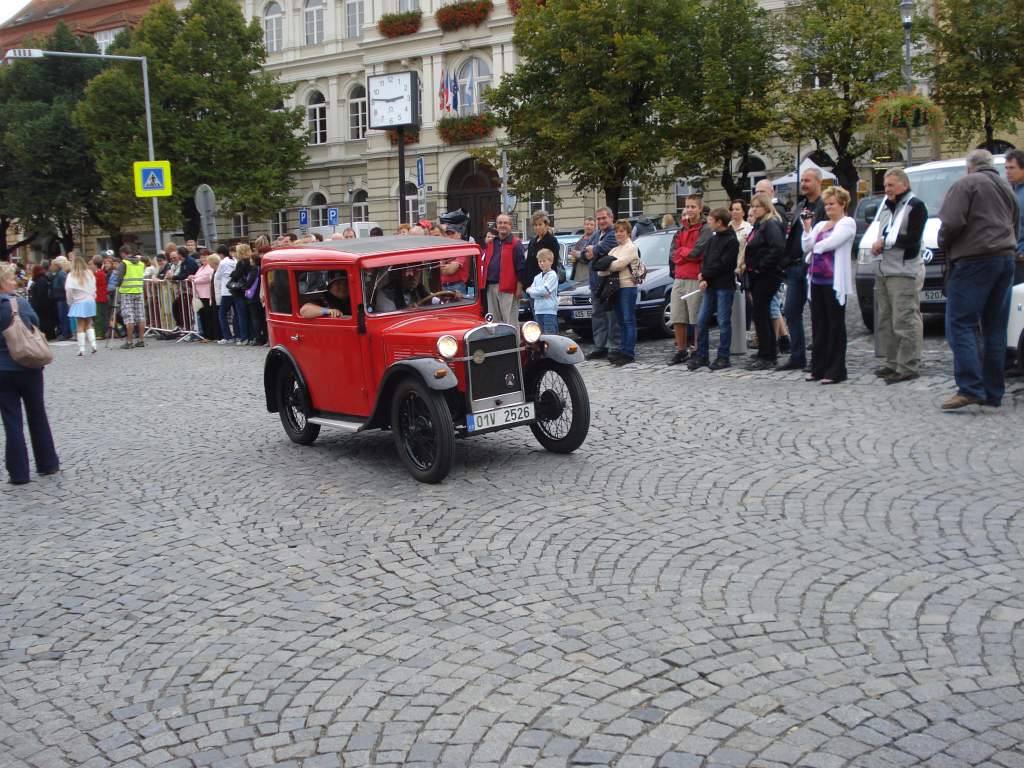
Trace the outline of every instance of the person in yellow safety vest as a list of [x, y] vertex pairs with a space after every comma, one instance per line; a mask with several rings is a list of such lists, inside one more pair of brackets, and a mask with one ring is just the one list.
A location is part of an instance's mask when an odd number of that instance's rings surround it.
[[[145, 266], [130, 246], [125, 245], [120, 248], [122, 262], [119, 271], [118, 294], [118, 305], [127, 333], [122, 349], [145, 346], [143, 339], [145, 331], [145, 309], [143, 299], [144, 282], [143, 277]], [[137, 340], [132, 344], [132, 328], [136, 330]]]

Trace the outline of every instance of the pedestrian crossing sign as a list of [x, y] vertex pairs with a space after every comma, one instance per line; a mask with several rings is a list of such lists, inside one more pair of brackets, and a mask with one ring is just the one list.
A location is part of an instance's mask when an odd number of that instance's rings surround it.
[[133, 163], [133, 170], [136, 197], [163, 197], [172, 195], [171, 169], [169, 161], [141, 161]]

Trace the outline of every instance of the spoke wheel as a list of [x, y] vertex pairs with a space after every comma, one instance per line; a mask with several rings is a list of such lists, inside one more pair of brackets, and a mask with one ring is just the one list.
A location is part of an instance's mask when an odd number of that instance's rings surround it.
[[441, 394], [428, 388], [420, 381], [410, 379], [398, 384], [392, 402], [392, 427], [399, 456], [412, 476], [420, 482], [437, 483], [444, 479], [450, 471], [454, 452], [454, 427], [448, 406]]
[[529, 395], [536, 408], [536, 422], [531, 425], [531, 430], [538, 441], [547, 450], [559, 453], [570, 453], [583, 444], [589, 430], [590, 412], [589, 397], [581, 375], [575, 366], [553, 363], [534, 370], [530, 376]]
[[277, 399], [278, 411], [285, 431], [291, 440], [299, 444], [308, 445], [315, 441], [320, 432], [320, 425], [310, 423], [308, 419], [308, 395], [291, 366], [286, 365], [281, 368], [278, 376]]

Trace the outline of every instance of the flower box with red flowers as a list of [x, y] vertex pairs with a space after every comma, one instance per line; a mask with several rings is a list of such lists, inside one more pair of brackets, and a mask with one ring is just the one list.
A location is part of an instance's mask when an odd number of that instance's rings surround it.
[[495, 126], [494, 119], [488, 114], [481, 115], [471, 115], [443, 117], [437, 121], [436, 128], [439, 135], [444, 142], [449, 145], [465, 143], [485, 138], [491, 134]]
[[413, 34], [419, 31], [422, 25], [422, 12], [418, 10], [387, 14], [382, 15], [378, 23], [378, 29], [383, 37], [392, 38]]
[[[404, 140], [404, 144], [407, 145], [418, 143], [420, 137], [418, 128], [405, 128], [403, 132]], [[398, 131], [395, 129], [390, 129], [387, 132], [391, 145], [395, 147], [398, 143]]]
[[453, 31], [464, 27], [481, 25], [488, 17], [493, 9], [493, 2], [489, 0], [461, 0], [463, 1], [441, 7], [434, 15], [439, 28], [445, 31]]

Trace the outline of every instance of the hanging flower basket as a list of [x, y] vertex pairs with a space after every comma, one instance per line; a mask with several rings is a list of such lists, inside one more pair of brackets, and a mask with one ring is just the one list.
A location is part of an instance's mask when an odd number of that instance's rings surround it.
[[470, 26], [478, 27], [487, 19], [493, 9], [493, 2], [489, 0], [461, 0], [463, 1], [441, 7], [434, 15], [439, 28], [445, 31], [451, 31]]
[[436, 124], [437, 131], [442, 140], [449, 145], [466, 143], [485, 138], [493, 132], [495, 125], [493, 117], [489, 114], [476, 115], [454, 116], [440, 118]]
[[[420, 137], [418, 128], [406, 128], [404, 131], [404, 143], [407, 145], [418, 143]], [[396, 146], [398, 143], [398, 130], [392, 129], [387, 131], [388, 138], [392, 146]]]
[[917, 128], [938, 126], [942, 119], [942, 111], [930, 98], [919, 94], [904, 94], [894, 93], [887, 96], [877, 98], [868, 111], [868, 120], [875, 130], [882, 133], [894, 131], [907, 131]]
[[422, 12], [418, 10], [382, 15], [378, 23], [378, 29], [383, 37], [392, 38], [413, 34], [419, 31], [422, 25]]

